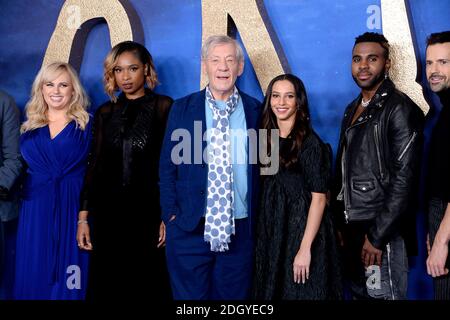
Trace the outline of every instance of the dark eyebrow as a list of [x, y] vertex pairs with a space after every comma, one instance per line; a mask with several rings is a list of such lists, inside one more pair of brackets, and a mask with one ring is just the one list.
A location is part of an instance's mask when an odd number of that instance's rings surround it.
[[[377, 54], [368, 54], [367, 57], [379, 57], [379, 55]], [[353, 58], [357, 57], [361, 58], [362, 56], [358, 54], [356, 54], [351, 57]]]
[[[274, 90], [273, 92], [272, 90], [272, 94], [275, 93], [280, 94], [280, 92]], [[287, 92], [284, 94], [295, 94], [295, 92]]]

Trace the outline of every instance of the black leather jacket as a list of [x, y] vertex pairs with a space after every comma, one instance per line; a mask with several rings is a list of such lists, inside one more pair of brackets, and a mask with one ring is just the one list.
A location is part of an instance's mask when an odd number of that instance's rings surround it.
[[[340, 203], [344, 208], [338, 212], [338, 218], [341, 222], [370, 221], [370, 227], [367, 235], [370, 242], [377, 248], [381, 249], [390, 241], [391, 237], [399, 234], [403, 236], [410, 250], [416, 251], [415, 209], [414, 205], [420, 170], [420, 162], [423, 144], [423, 135], [424, 115], [420, 108], [407, 96], [396, 89], [391, 80], [387, 79], [382, 83], [366, 109], [356, 121], [351, 126], [353, 115], [361, 100], [361, 96], [355, 99], [346, 109], [342, 124], [338, 151], [336, 162], [335, 180], [332, 195], [332, 201]], [[344, 202], [335, 200], [340, 197]], [[340, 207], [334, 204], [334, 208]]]

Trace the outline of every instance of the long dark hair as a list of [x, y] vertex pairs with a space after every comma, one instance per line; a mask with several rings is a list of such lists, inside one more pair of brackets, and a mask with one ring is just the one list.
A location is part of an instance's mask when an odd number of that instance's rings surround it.
[[280, 164], [284, 167], [288, 168], [297, 162], [298, 154], [302, 143], [306, 136], [308, 136], [311, 131], [310, 116], [307, 97], [305, 87], [301, 79], [291, 74], [282, 74], [272, 79], [267, 89], [263, 105], [264, 107], [262, 115], [262, 128], [267, 130], [267, 149], [270, 154], [271, 150], [271, 129], [279, 129], [276, 117], [272, 110], [270, 103], [274, 83], [278, 81], [287, 80], [293, 84], [295, 90], [297, 105], [297, 111], [295, 115], [295, 120], [289, 136], [293, 141], [289, 154], [284, 157], [280, 154]]

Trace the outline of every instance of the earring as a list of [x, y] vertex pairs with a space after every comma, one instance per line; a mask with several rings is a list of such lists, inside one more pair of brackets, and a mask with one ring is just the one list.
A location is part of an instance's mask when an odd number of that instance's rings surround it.
[[389, 78], [389, 76], [386, 72], [384, 78], [387, 79]]

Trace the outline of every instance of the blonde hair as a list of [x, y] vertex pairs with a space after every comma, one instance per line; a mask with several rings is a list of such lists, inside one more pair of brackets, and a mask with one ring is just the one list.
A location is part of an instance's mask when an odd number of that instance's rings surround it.
[[44, 84], [57, 78], [63, 71], [67, 72], [71, 80], [73, 88], [73, 95], [69, 103], [69, 106], [67, 110], [67, 117], [72, 120], [76, 121], [77, 126], [83, 130], [84, 130], [89, 120], [89, 113], [86, 111], [90, 103], [87, 95], [79, 80], [76, 72], [68, 63], [62, 62], [55, 62], [45, 66], [43, 66], [38, 73], [33, 83], [31, 93], [31, 97], [25, 107], [27, 120], [21, 125], [21, 133], [43, 127], [49, 124], [48, 115], [48, 106], [44, 99], [42, 89]]
[[125, 41], [114, 46], [108, 54], [104, 62], [104, 88], [112, 102], [116, 102], [117, 98], [114, 93], [119, 89], [114, 76], [114, 69], [117, 65], [117, 61], [120, 55], [125, 52], [130, 52], [134, 53], [146, 69], [145, 81], [150, 89], [153, 89], [158, 83], [158, 78], [151, 55], [147, 49], [142, 45], [136, 42], [130, 41]]

